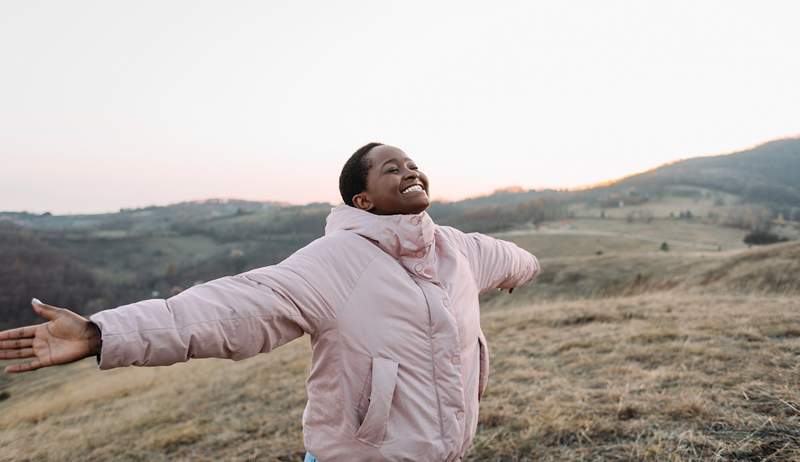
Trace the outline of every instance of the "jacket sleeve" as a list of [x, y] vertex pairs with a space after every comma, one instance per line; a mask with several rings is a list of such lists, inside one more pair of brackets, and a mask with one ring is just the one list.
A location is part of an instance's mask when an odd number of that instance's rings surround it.
[[213, 280], [190, 288], [170, 298], [145, 300], [96, 313], [89, 318], [99, 326], [102, 334], [102, 346], [99, 362], [100, 370], [124, 366], [162, 366], [197, 358], [224, 358], [240, 360], [262, 352], [267, 352], [307, 333], [313, 334], [319, 319], [328, 317], [331, 313], [329, 301], [318, 289], [315, 280], [324, 276], [321, 267], [311, 253], [302, 249], [279, 264]]
[[518, 246], [514, 243], [476, 232], [466, 233], [451, 228], [459, 237], [465, 254], [468, 259], [481, 294], [495, 288], [510, 289], [533, 281], [542, 270], [538, 260], [534, 255]]

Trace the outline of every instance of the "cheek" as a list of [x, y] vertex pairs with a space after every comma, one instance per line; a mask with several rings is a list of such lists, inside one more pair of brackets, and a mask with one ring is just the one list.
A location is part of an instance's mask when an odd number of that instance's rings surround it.
[[373, 193], [377, 196], [382, 197], [390, 196], [394, 195], [397, 191], [399, 187], [399, 183], [390, 178], [386, 177], [376, 182]]

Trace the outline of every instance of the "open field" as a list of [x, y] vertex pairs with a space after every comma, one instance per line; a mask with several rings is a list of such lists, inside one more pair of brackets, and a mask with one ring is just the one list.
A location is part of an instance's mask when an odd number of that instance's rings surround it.
[[583, 299], [599, 300], [603, 298], [635, 295], [668, 291], [676, 294], [755, 295], [769, 296], [774, 295], [795, 296], [800, 293], [800, 244], [791, 242], [769, 246], [765, 248], [734, 250], [726, 252], [671, 252], [625, 253], [541, 259], [544, 270], [535, 283], [523, 286], [514, 291], [514, 297], [507, 297], [505, 293], [490, 292], [482, 296], [482, 310], [487, 311], [522, 303], [534, 304]]
[[[796, 297], [752, 297], [655, 293], [637, 296], [520, 306], [486, 313], [482, 319], [492, 350], [492, 377], [481, 411], [480, 427], [470, 460], [760, 460], [796, 460], [800, 455], [800, 318]], [[7, 390], [11, 396], [0, 405], [0, 460], [248, 460], [301, 460], [303, 450], [299, 422], [305, 397], [303, 381], [309, 365], [307, 340], [298, 340], [269, 354], [243, 361], [201, 360], [165, 368], [136, 368], [99, 372], [89, 360], [62, 370], [38, 372], [35, 376], [15, 376]]]
[[[513, 293], [489, 297], [482, 318], [492, 354], [492, 373], [481, 411], [479, 431], [469, 460], [525, 461], [540, 460], [800, 460], [800, 342], [800, 244], [790, 243], [757, 249], [707, 253], [618, 255], [543, 259], [542, 280]], [[303, 453], [300, 419], [305, 400], [304, 381], [309, 365], [308, 339], [300, 339], [271, 353], [243, 361], [199, 360], [164, 368], [131, 368], [100, 372], [91, 360], [62, 368], [3, 378], [7, 399], [0, 402], [0, 460], [253, 460], [300, 461]], [[574, 291], [572, 300], [559, 300], [554, 294], [558, 284]], [[617, 287], [608, 293], [591, 295], [590, 287]], [[579, 279], [558, 280], [567, 274], [580, 274]]]
[[666, 241], [671, 251], [685, 252], [730, 250], [748, 248], [743, 242], [746, 231], [694, 221], [670, 219], [655, 219], [649, 223], [637, 222], [629, 223], [622, 219], [608, 219], [577, 218], [544, 224], [537, 229], [530, 227], [491, 234], [499, 238], [510, 240], [542, 257], [563, 257], [596, 254], [599, 250], [603, 253], [659, 252], [662, 243]]
[[[578, 217], [598, 218], [602, 210], [607, 218], [613, 218], [624, 219], [631, 210], [647, 210], [652, 213], [655, 218], [667, 218], [671, 215], [677, 216], [682, 212], [690, 210], [695, 217], [703, 217], [710, 213], [715, 213], [723, 215], [736, 208], [740, 201], [740, 198], [732, 194], [700, 188], [686, 188], [685, 191], [695, 193], [696, 197], [689, 197], [677, 195], [668, 195], [639, 204], [635, 205], [604, 207], [582, 203], [571, 204], [570, 209]], [[622, 201], [626, 201], [623, 196]]]

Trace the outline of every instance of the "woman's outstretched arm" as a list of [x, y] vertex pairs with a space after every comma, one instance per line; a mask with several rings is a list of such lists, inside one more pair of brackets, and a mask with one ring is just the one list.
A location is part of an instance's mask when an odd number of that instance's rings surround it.
[[101, 369], [125, 366], [160, 366], [186, 361], [192, 358], [221, 358], [241, 360], [262, 352], [267, 352], [307, 333], [313, 334], [321, 318], [326, 318], [330, 312], [328, 299], [311, 283], [325, 276], [315, 258], [300, 250], [281, 263], [218, 279], [194, 286], [168, 299], [152, 299], [96, 313], [89, 318], [98, 325], [102, 333], [102, 347], [99, 363]]
[[512, 290], [516, 287], [527, 283], [535, 279], [541, 271], [541, 267], [537, 257], [514, 243], [476, 232], [464, 233], [452, 227], [442, 226], [445, 231], [460, 244], [465, 255], [469, 261], [481, 294], [495, 288]]
[[[91, 332], [98, 327], [102, 337], [102, 346], [99, 350], [99, 368], [104, 369], [125, 366], [162, 366], [197, 358], [217, 357], [238, 360], [271, 350], [307, 333], [314, 333], [320, 320], [332, 317], [331, 300], [333, 296], [324, 281], [331, 269], [319, 259], [312, 247], [324, 247], [313, 243], [278, 264], [218, 279], [194, 286], [170, 298], [145, 300], [96, 313], [87, 319], [67, 310], [54, 311], [65, 317], [52, 319], [42, 310], [49, 323], [9, 330], [0, 334], [12, 343], [2, 343], [0, 347], [20, 347], [2, 351], [2, 359], [31, 357], [27, 344], [58, 345], [65, 353], [64, 360], [54, 352], [51, 361], [42, 356], [26, 366], [10, 366], [8, 372], [22, 371], [69, 362], [97, 354], [96, 347], [86, 346]], [[70, 343], [60, 337], [59, 325], [68, 325]]]

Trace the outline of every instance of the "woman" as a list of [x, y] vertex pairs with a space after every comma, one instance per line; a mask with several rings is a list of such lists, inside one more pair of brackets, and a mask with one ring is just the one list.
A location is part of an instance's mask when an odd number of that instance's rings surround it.
[[379, 460], [449, 461], [461, 459], [468, 451], [477, 427], [478, 405], [487, 383], [489, 360], [487, 345], [480, 327], [478, 295], [494, 288], [511, 289], [532, 280], [541, 270], [536, 257], [514, 244], [477, 233], [465, 234], [453, 228], [435, 225], [427, 213], [429, 185], [426, 175], [398, 148], [373, 142], [357, 150], [345, 164], [340, 177], [340, 192], [345, 203], [331, 209], [324, 235], [278, 264], [200, 284], [168, 299], [150, 299], [97, 313], [86, 319], [69, 311], [33, 301], [33, 308], [49, 322], [0, 332], [0, 358], [36, 358], [28, 363], [8, 366], [7, 372], [22, 372], [97, 355], [100, 370], [124, 366], [161, 366], [196, 358], [214, 357], [238, 360], [269, 351], [307, 333], [311, 336], [312, 364], [307, 381], [308, 402], [303, 413], [303, 431], [308, 460], [334, 461]]

